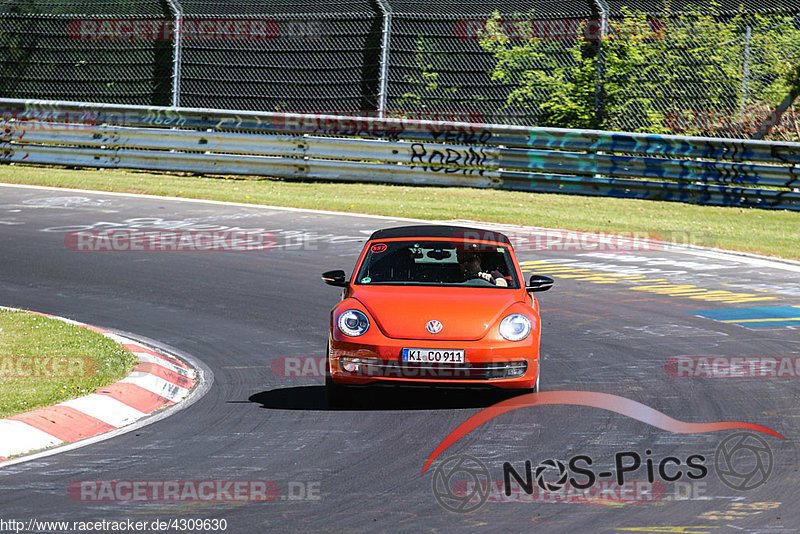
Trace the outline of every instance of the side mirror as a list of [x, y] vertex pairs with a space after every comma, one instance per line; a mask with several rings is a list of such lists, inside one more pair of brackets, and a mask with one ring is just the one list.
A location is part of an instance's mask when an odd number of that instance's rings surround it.
[[528, 285], [526, 287], [526, 292], [537, 292], [546, 291], [550, 289], [554, 284], [554, 280], [547, 276], [534, 274], [530, 277]]
[[346, 287], [347, 285], [345, 273], [343, 270], [334, 270], [323, 273], [321, 276], [322, 280], [327, 284], [334, 286], [341, 287]]

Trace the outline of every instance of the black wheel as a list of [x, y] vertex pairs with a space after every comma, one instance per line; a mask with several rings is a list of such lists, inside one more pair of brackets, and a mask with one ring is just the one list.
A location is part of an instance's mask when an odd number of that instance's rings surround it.
[[326, 363], [325, 390], [328, 407], [333, 409], [344, 408], [350, 405], [351, 397], [350, 392], [348, 387], [340, 384], [337, 384], [332, 380], [330, 368], [330, 360], [328, 355]]
[[535, 384], [532, 388], [528, 388], [519, 390], [519, 395], [522, 395], [532, 393], [538, 393], [540, 390], [541, 365], [541, 364], [541, 362], [539, 365], [537, 377]]
[[334, 383], [329, 374], [326, 378], [325, 388], [327, 404], [331, 409], [346, 408], [351, 404], [351, 395], [348, 387]]

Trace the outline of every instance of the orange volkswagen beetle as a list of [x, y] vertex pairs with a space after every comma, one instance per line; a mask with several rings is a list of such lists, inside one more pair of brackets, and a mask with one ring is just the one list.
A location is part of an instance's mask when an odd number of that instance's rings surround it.
[[540, 320], [537, 300], [528, 293], [548, 290], [554, 282], [550, 277], [532, 275], [526, 287], [512, 245], [506, 236], [497, 232], [454, 226], [407, 226], [380, 230], [371, 235], [359, 257], [351, 280], [340, 270], [325, 272], [321, 278], [328, 284], [344, 288], [341, 302], [333, 308], [330, 319], [326, 391], [330, 405], [339, 405], [347, 401], [355, 386], [380, 385], [475, 386], [538, 391], [540, 378]]

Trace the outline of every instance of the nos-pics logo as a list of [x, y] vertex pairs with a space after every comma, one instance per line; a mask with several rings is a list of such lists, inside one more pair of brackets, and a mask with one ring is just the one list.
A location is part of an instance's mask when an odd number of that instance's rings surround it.
[[[773, 454], [767, 442], [758, 435], [748, 432], [738, 432], [727, 437], [717, 446], [714, 456], [714, 467], [720, 481], [732, 490], [745, 491], [755, 489], [766, 483], [772, 471], [774, 462]], [[433, 472], [432, 489], [439, 506], [451, 512], [464, 513], [479, 509], [489, 498], [492, 481], [490, 472], [486, 465], [475, 457], [467, 455], [457, 455], [444, 459]], [[547, 492], [556, 492], [563, 489], [568, 483], [571, 471], [565, 462], [555, 459], [547, 459], [538, 464], [533, 474], [536, 485]], [[691, 478], [703, 478], [708, 471], [704, 467], [699, 471], [703, 474]], [[701, 455], [692, 455], [705, 462], [705, 457]], [[579, 473], [585, 476], [585, 467]]]
[[[491, 484], [490, 473], [486, 465], [476, 458], [468, 455], [458, 455], [449, 458], [440, 463], [434, 471], [432, 485], [433, 493], [438, 503], [445, 509], [451, 512], [469, 512], [480, 508], [487, 500]], [[469, 483], [465, 486], [472, 489], [463, 494], [455, 490], [457, 486], [462, 485], [465, 481]]]

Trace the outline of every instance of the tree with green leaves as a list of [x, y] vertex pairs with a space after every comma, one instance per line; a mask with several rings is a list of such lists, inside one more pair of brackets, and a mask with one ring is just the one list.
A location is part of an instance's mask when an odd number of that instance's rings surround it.
[[[728, 129], [742, 135], [752, 129], [768, 109], [772, 109], [792, 91], [800, 89], [800, 30], [791, 16], [779, 14], [746, 14], [742, 11], [726, 16], [713, 15], [719, 5], [677, 13], [666, 10], [656, 18], [624, 8], [622, 17], [610, 19], [608, 33], [595, 37], [603, 52], [602, 78], [598, 80], [598, 46], [586, 37], [585, 22], [572, 40], [558, 40], [537, 34], [529, 22], [526, 31], [516, 32], [513, 38], [504, 31], [499, 12], [487, 22], [481, 36], [480, 45], [493, 54], [496, 62], [490, 76], [509, 85], [507, 106], [526, 106], [537, 125], [573, 128], [597, 128], [660, 133], [713, 134]], [[596, 110], [599, 86], [602, 112]], [[569, 54], [568, 62], [557, 53], [565, 51]]]

